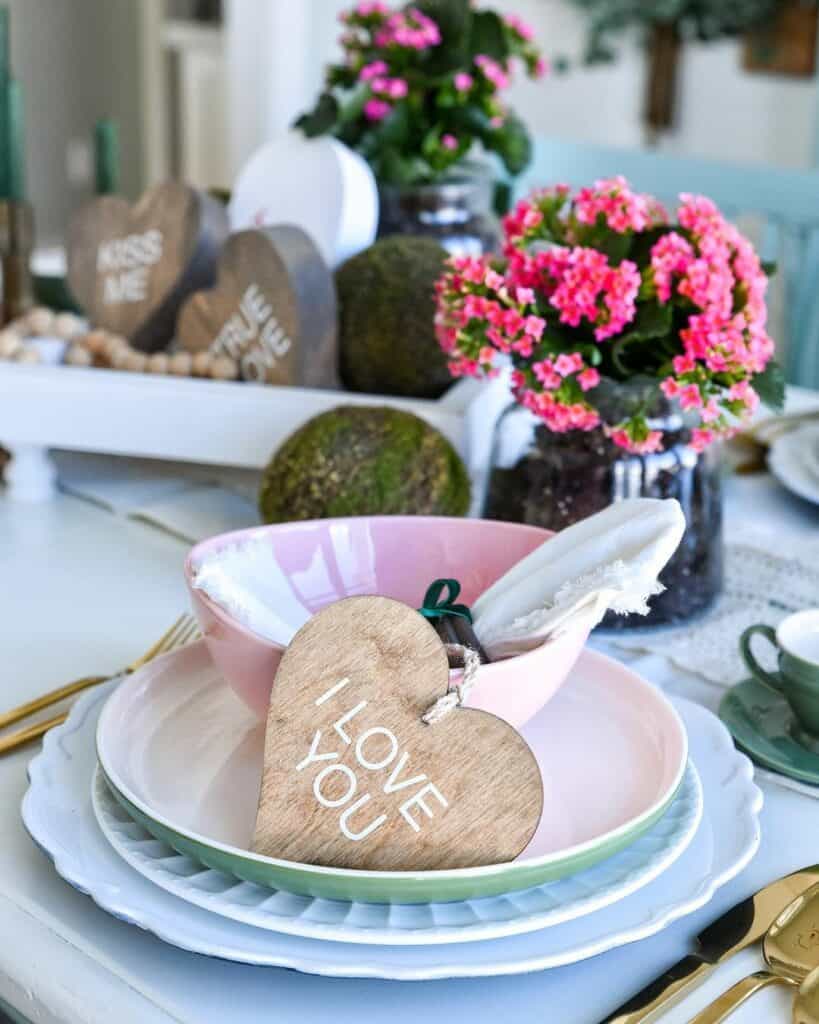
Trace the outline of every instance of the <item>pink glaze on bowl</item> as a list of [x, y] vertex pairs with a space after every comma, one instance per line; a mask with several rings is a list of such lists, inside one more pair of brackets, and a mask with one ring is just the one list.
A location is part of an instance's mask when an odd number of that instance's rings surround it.
[[[273, 682], [284, 648], [245, 627], [193, 585], [194, 567], [226, 545], [267, 537], [292, 588], [294, 597], [312, 612], [347, 596], [380, 594], [420, 608], [429, 583], [440, 577], [456, 577], [463, 587], [459, 600], [471, 604], [501, 576], [551, 535], [538, 527], [484, 520], [413, 516], [381, 516], [331, 519], [280, 524], [219, 535], [195, 546], [186, 559], [185, 572], [194, 610], [214, 662], [239, 697], [262, 718], [266, 715]], [[557, 638], [528, 653], [482, 666], [465, 704], [492, 713], [520, 729], [550, 700], [569, 674], [588, 637], [588, 626], [580, 621]]]

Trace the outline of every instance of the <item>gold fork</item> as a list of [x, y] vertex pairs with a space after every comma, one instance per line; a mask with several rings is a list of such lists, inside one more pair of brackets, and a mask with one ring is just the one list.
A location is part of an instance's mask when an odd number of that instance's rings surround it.
[[[193, 640], [198, 635], [198, 625], [191, 615], [184, 614], [147, 651], [120, 672], [107, 676], [90, 676], [79, 679], [0, 715], [0, 730], [84, 690], [120, 675], [130, 674], [159, 655], [178, 649]], [[64, 722], [69, 715], [66, 711], [48, 719], [8, 734], [0, 739], [0, 756], [41, 736], [51, 728]]]

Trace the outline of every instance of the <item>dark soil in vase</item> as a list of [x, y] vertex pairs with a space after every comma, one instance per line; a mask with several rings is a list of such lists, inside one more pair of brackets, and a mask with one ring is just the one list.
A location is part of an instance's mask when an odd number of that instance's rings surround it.
[[684, 510], [687, 526], [681, 545], [659, 578], [667, 590], [651, 599], [649, 616], [608, 614], [602, 627], [615, 629], [679, 623], [706, 611], [721, 590], [723, 577], [721, 477], [718, 451], [710, 450], [700, 455], [687, 446], [688, 433], [683, 429], [666, 434], [665, 451], [642, 456], [631, 455], [614, 446], [600, 430], [557, 435], [538, 425], [530, 448], [511, 467], [493, 467], [484, 514], [487, 518], [524, 522], [557, 531], [607, 507], [614, 501], [637, 497], [676, 498]]

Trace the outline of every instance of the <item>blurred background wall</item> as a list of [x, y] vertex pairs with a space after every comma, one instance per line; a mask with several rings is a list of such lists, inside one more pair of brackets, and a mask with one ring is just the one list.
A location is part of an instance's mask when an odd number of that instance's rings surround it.
[[[12, 59], [25, 88], [28, 126], [28, 179], [37, 210], [40, 240], [58, 240], [70, 211], [91, 187], [90, 131], [99, 116], [116, 117], [120, 127], [124, 192], [135, 195], [148, 182], [176, 173], [199, 185], [227, 186], [242, 161], [263, 139], [286, 129], [292, 118], [311, 102], [320, 85], [323, 65], [334, 55], [339, 13], [348, 0], [223, 0], [221, 22], [196, 22], [193, 14], [215, 6], [198, 0], [12, 0]], [[677, 126], [659, 145], [671, 152], [807, 168], [816, 162], [816, 80], [745, 73], [739, 58], [739, 43], [729, 41], [709, 45], [687, 44], [683, 51]], [[535, 130], [552, 136], [635, 147], [643, 142], [641, 111], [644, 68], [643, 53], [633, 40], [624, 42], [621, 59], [611, 66], [575, 69], [537, 84], [520, 81], [509, 98]], [[584, 22], [566, 0], [494, 0], [495, 6], [518, 13], [536, 27], [538, 39], [547, 53], [578, 57], [583, 50]]]
[[120, 123], [123, 188], [137, 193], [143, 181], [140, 71], [139, 22], [139, 0], [8, 0], [11, 14], [11, 46], [13, 67], [24, 88], [27, 135], [27, 176], [30, 194], [36, 205], [39, 238], [47, 241], [61, 236], [70, 212], [90, 190], [92, 172], [91, 134], [96, 120], [104, 116], [116, 117]]

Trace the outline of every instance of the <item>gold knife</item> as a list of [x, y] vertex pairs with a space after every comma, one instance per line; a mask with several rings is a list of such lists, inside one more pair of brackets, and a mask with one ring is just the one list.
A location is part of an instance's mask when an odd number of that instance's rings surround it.
[[668, 1009], [704, 980], [716, 966], [734, 954], [761, 939], [775, 919], [788, 904], [813, 884], [819, 881], [819, 865], [814, 865], [771, 883], [752, 897], [736, 905], [701, 932], [696, 939], [696, 951], [682, 959], [604, 1020], [600, 1024], [643, 1024], [656, 1019], [657, 1014]]

